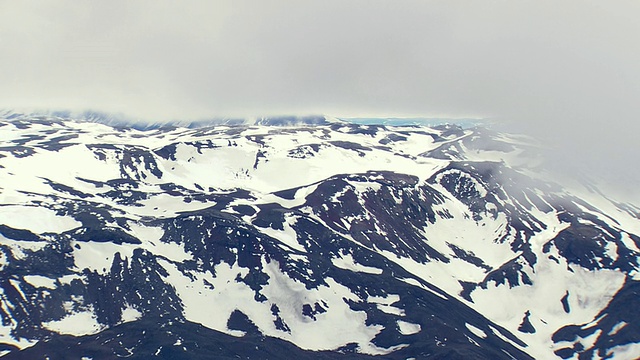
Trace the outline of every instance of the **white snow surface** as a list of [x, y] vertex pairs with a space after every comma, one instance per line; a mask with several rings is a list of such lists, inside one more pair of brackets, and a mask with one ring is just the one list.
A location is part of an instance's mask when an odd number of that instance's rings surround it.
[[57, 288], [56, 281], [56, 279], [52, 279], [44, 276], [38, 275], [26, 275], [24, 276], [23, 277], [24, 281], [35, 287], [39, 287], [44, 288], [53, 289]]
[[264, 228], [260, 227], [256, 227], [259, 231], [267, 235], [280, 241], [289, 248], [303, 253], [307, 252], [303, 245], [298, 242], [297, 235], [296, 231], [291, 227], [296, 221], [296, 216], [286, 215], [285, 220], [283, 224], [283, 230], [277, 230], [270, 227]]
[[[187, 211], [209, 208], [215, 203], [170, 194], [161, 188], [162, 183], [211, 195], [231, 192], [238, 188], [249, 190], [249, 197], [234, 200], [233, 205], [250, 205], [277, 203], [288, 209], [302, 205], [320, 182], [335, 175], [385, 171], [414, 175], [423, 183], [451, 161], [419, 156], [441, 146], [459, 147], [468, 161], [501, 161], [517, 167], [525, 174], [543, 178], [544, 174], [529, 170], [520, 150], [509, 152], [468, 149], [464, 141], [476, 135], [470, 129], [436, 143], [433, 137], [411, 127], [389, 127], [375, 135], [349, 133], [349, 126], [330, 131], [328, 126], [275, 127], [247, 126], [230, 135], [224, 125], [206, 130], [181, 128], [165, 131], [118, 130], [96, 123], [66, 121], [52, 125], [33, 124], [25, 129], [10, 125], [0, 126], [0, 147], [13, 147], [16, 140], [25, 140], [24, 146], [0, 155], [0, 224], [40, 235], [41, 241], [27, 241], [0, 236], [0, 243], [8, 248], [0, 252], [0, 270], [8, 264], [11, 258], [24, 259], [29, 252], [42, 250], [51, 243], [46, 233], [62, 233], [82, 226], [81, 222], [64, 213], [61, 201], [88, 201], [127, 218], [125, 231], [140, 240], [141, 244], [117, 244], [95, 241], [72, 243], [76, 274], [55, 279], [40, 275], [28, 275], [9, 281], [24, 298], [24, 284], [47, 290], [80, 278], [83, 270], [107, 273], [117, 252], [123, 258], [131, 257], [135, 249], [143, 249], [159, 257], [159, 261], [184, 304], [185, 318], [238, 337], [243, 333], [227, 328], [227, 320], [234, 310], [242, 311], [267, 335], [287, 340], [305, 349], [320, 350], [334, 349], [349, 343], [357, 343], [362, 353], [387, 354], [395, 349], [376, 348], [370, 341], [383, 329], [380, 325], [366, 326], [366, 313], [352, 310], [343, 299], [361, 301], [353, 292], [330, 277], [327, 284], [311, 290], [282, 273], [275, 261], [261, 263], [270, 278], [262, 292], [269, 300], [255, 302], [253, 289], [235, 279], [248, 273], [247, 269], [222, 263], [215, 267], [216, 277], [207, 272], [182, 273], [175, 264], [193, 258], [179, 243], [162, 241], [164, 231], [146, 222], [149, 217], [170, 218]], [[554, 246], [544, 255], [541, 247], [569, 225], [558, 220], [558, 213], [531, 208], [529, 213], [548, 226], [528, 240], [537, 259], [536, 268], [524, 267], [524, 271], [534, 284], [511, 287], [490, 282], [486, 289], [478, 287], [471, 293], [472, 303], [461, 297], [461, 281], [480, 283], [488, 271], [456, 257], [453, 245], [479, 258], [492, 270], [521, 255], [512, 251], [505, 214], [483, 216], [480, 221], [470, 221], [471, 210], [437, 183], [432, 187], [446, 196], [444, 203], [433, 208], [448, 211], [451, 217], [438, 216], [435, 222], [420, 230], [426, 243], [451, 261], [419, 262], [386, 250], [378, 252], [416, 277], [399, 279], [445, 299], [456, 298], [521, 338], [529, 347], [522, 349], [537, 358], [550, 358], [562, 344], [552, 344], [551, 335], [564, 325], [590, 323], [623, 285], [626, 274], [616, 270], [591, 271], [567, 263]], [[600, 210], [582, 209], [622, 232], [621, 244], [640, 253], [630, 234], [640, 234], [640, 220], [603, 195], [575, 185], [569, 190]], [[64, 334], [80, 335], [96, 333], [102, 329], [90, 306], [43, 325], [48, 329]], [[298, 218], [287, 214], [283, 230], [255, 227], [259, 231], [279, 241], [282, 248], [304, 262], [306, 250], [293, 229]], [[138, 179], [139, 189], [128, 188], [123, 194], [146, 193], [146, 197], [132, 204], [107, 196], [113, 185], [102, 184], [126, 176]], [[379, 275], [383, 270], [358, 263], [350, 253], [330, 259], [340, 269]], [[154, 158], [162, 176], [148, 169], [145, 158], [132, 158], [134, 167], [123, 166], [123, 151], [132, 146]], [[399, 298], [396, 294], [385, 298], [373, 297], [366, 299], [383, 311], [403, 318], [404, 310], [393, 305]], [[22, 347], [32, 344], [27, 339], [14, 339], [10, 333], [17, 323], [11, 318], [8, 325], [0, 325], [0, 341]], [[634, 358], [640, 351], [637, 343], [610, 349], [617, 359]], [[372, 179], [368, 182], [348, 181], [357, 194], [378, 190], [381, 186]], [[327, 311], [312, 318], [302, 315], [302, 305], [318, 303]], [[421, 332], [420, 325], [397, 319], [398, 330], [405, 335]], [[275, 329], [271, 308], [275, 303], [281, 311], [279, 315], [292, 332]], [[516, 331], [526, 311], [537, 333], [525, 334]], [[63, 135], [78, 135], [62, 142], [66, 146], [53, 151], [45, 146], [48, 141]], [[122, 312], [122, 322], [133, 321], [143, 315], [130, 305]], [[158, 150], [175, 145], [175, 158], [166, 159], [158, 155]], [[489, 190], [473, 178], [469, 178], [479, 196], [485, 196]], [[378, 141], [390, 135], [401, 135], [407, 138], [382, 145]], [[7, 314], [13, 305], [0, 292], [0, 305]], [[275, 194], [279, 191], [298, 188], [290, 200]], [[468, 323], [467, 330], [484, 339], [488, 334]], [[500, 142], [522, 146], [520, 139], [500, 136]], [[567, 293], [571, 311], [567, 315], [559, 300]], [[616, 258], [618, 248], [612, 243], [606, 246], [608, 256]], [[353, 219], [343, 219], [345, 232], [338, 234], [353, 241], [346, 231]], [[612, 335], [627, 325], [623, 321], [611, 330]], [[437, 286], [442, 293], [426, 286], [418, 278]], [[640, 279], [640, 271], [629, 274], [635, 280]], [[65, 186], [80, 192], [82, 196], [66, 191]], [[315, 214], [307, 214], [316, 221], [323, 222]], [[596, 339], [582, 339], [585, 346]], [[33, 133], [43, 136], [28, 140]], [[441, 135], [440, 131], [429, 129], [430, 133]], [[495, 241], [506, 235], [506, 242]], [[111, 148], [93, 148], [105, 144]]]
[[[547, 258], [539, 258], [540, 262], [536, 268], [536, 274], [531, 274], [534, 285], [514, 287], [510, 289], [507, 285], [493, 286], [475, 291], [471, 294], [474, 303], [469, 305], [481, 312], [491, 320], [518, 334], [529, 346], [527, 350], [532, 355], [538, 357], [548, 356], [550, 350], [553, 346], [551, 335], [566, 324], [578, 324], [590, 322], [608, 303], [624, 282], [625, 275], [620, 272], [611, 270], [590, 271], [573, 265], [569, 265], [564, 260], [559, 264]], [[529, 319], [536, 330], [535, 334], [518, 333], [517, 329], [524, 315], [527, 310], [532, 311]], [[568, 300], [571, 311], [566, 314], [560, 302], [566, 291], [570, 292]], [[573, 272], [566, 271], [568, 265]]]
[[637, 360], [640, 353], [640, 344], [636, 343], [631, 343], [633, 344], [619, 345], [614, 347], [608, 350], [606, 354], [607, 356], [611, 356], [612, 359], [619, 360]]
[[465, 325], [469, 331], [473, 333], [475, 335], [482, 338], [486, 338], [487, 336], [487, 334], [481, 329], [480, 329], [473, 325], [468, 323], [465, 323]]
[[354, 260], [352, 254], [346, 254], [339, 258], [333, 258], [332, 261], [333, 265], [339, 268], [353, 271], [366, 273], [373, 274], [382, 274], [383, 270], [378, 268], [366, 266], [358, 263]]
[[421, 331], [421, 326], [418, 324], [416, 324], [400, 320], [398, 320], [397, 323], [399, 331], [402, 335], [410, 335], [418, 333]]
[[9, 205], [5, 206], [0, 206], [0, 218], [3, 224], [13, 228], [30, 230], [35, 233], [43, 233], [47, 232], [60, 233], [81, 226], [81, 223], [70, 217], [66, 216], [58, 216], [53, 210], [42, 207], [15, 205]]
[[134, 321], [139, 319], [142, 317], [142, 313], [137, 309], [129, 305], [124, 309], [122, 310], [121, 319], [123, 323]]
[[[169, 132], [127, 130], [121, 132], [100, 124], [65, 122], [66, 127], [46, 138], [54, 138], [62, 133], [78, 135], [78, 138], [67, 141], [70, 145], [56, 151], [51, 151], [38, 147], [45, 143], [45, 139], [29, 144], [36, 149], [34, 154], [24, 157], [8, 156], [0, 160], [5, 170], [0, 172], [0, 179], [8, 197], [3, 203], [10, 203], [13, 193], [23, 188], [51, 192], [50, 188], [43, 182], [43, 178], [63, 184], [73, 184], [75, 189], [96, 195], [101, 191], [90, 184], [84, 184], [84, 188], [79, 188], [77, 178], [101, 181], [120, 178], [120, 156], [117, 150], [110, 149], [86, 151], [92, 144], [108, 144], [120, 149], [125, 145], [153, 151], [167, 145], [176, 144], [175, 160], [167, 160], [154, 155], [164, 176], [158, 178], [143, 167], [139, 172], [149, 176], [144, 180], [150, 184], [164, 183], [168, 182], [194, 189], [194, 178], [200, 186], [221, 189], [243, 188], [252, 190], [257, 193], [266, 194], [279, 190], [309, 185], [336, 174], [372, 171], [371, 163], [379, 170], [387, 170], [413, 174], [425, 178], [448, 162], [440, 160], [423, 158], [412, 159], [401, 155], [416, 155], [438, 146], [431, 137], [418, 134], [408, 140], [388, 144], [394, 151], [377, 149], [379, 137], [335, 131], [326, 135], [324, 126], [288, 128], [254, 127], [245, 128], [242, 133], [232, 137], [224, 133], [225, 127], [205, 133], [189, 129], [177, 129]], [[45, 131], [47, 126], [34, 124], [30, 129], [17, 130], [7, 125], [0, 128], [0, 135], [9, 145], [12, 139], [37, 132], [40, 125]], [[290, 155], [291, 151], [311, 145], [320, 145], [319, 151], [302, 158]], [[360, 152], [337, 147], [331, 141], [349, 141], [371, 149]], [[197, 149], [192, 143], [207, 140], [216, 147]], [[258, 152], [264, 153], [267, 159], [254, 166]], [[251, 136], [263, 136], [264, 145], [251, 140]], [[283, 176], [293, 168], [299, 169], [294, 176]], [[230, 140], [234, 146], [227, 146]], [[66, 159], [74, 159], [70, 164]]]
[[81, 311], [72, 313], [59, 320], [42, 323], [46, 329], [62, 334], [80, 336], [94, 334], [100, 332], [104, 327], [98, 323], [96, 316], [90, 308], [85, 311]]
[[[159, 261], [169, 274], [168, 281], [174, 285], [184, 304], [184, 314], [188, 320], [202, 324], [206, 327], [238, 336], [243, 334], [227, 328], [227, 322], [232, 312], [238, 310], [242, 312], [261, 329], [264, 334], [291, 341], [304, 349], [315, 350], [323, 350], [334, 349], [349, 343], [358, 343], [361, 352], [371, 354], [386, 354], [393, 350], [376, 347], [370, 342], [382, 328], [381, 326], [366, 326], [366, 313], [351, 310], [343, 299], [359, 300], [350, 290], [331, 279], [327, 279], [328, 286], [321, 286], [316, 289], [308, 290], [304, 284], [291, 279], [280, 271], [277, 264], [273, 261], [269, 263], [263, 260], [263, 266], [270, 278], [268, 285], [261, 291], [269, 300], [265, 302], [258, 302], [253, 299], [253, 291], [245, 284], [235, 280], [236, 276], [246, 276], [248, 269], [222, 263], [215, 267], [216, 274], [191, 272], [196, 280], [192, 280], [170, 263], [165, 261]], [[315, 320], [302, 315], [303, 304], [326, 303], [326, 312], [317, 315]], [[271, 308], [274, 303], [281, 311], [279, 315], [290, 328], [290, 333], [275, 329]], [[205, 280], [213, 285], [213, 289], [204, 282]], [[205, 313], [203, 309], [216, 309]]]
[[107, 273], [110, 269], [116, 254], [119, 253], [122, 258], [131, 258], [131, 257], [136, 246], [129, 244], [117, 244], [109, 242], [103, 242], [90, 241], [86, 242], [73, 242], [73, 254], [76, 267], [78, 270], [87, 269], [103, 274]]

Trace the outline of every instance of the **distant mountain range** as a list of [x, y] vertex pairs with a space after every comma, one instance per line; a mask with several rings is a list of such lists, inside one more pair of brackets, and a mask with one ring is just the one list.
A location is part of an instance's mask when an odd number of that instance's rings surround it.
[[78, 112], [54, 110], [46, 111], [32, 111], [0, 110], [0, 116], [8, 120], [17, 119], [55, 118], [64, 120], [94, 122], [117, 127], [126, 127], [141, 130], [146, 130], [171, 127], [184, 127], [193, 129], [210, 126], [221, 125], [246, 126], [251, 125], [283, 126], [306, 125], [324, 125], [334, 122], [343, 122], [362, 125], [414, 126], [435, 126], [453, 124], [466, 128], [489, 125], [486, 119], [470, 118], [399, 117], [384, 118], [378, 117], [330, 117], [323, 115], [295, 116], [272, 116], [245, 118], [210, 118], [194, 120], [179, 120], [157, 121], [138, 119], [124, 115], [97, 111], [82, 111]]

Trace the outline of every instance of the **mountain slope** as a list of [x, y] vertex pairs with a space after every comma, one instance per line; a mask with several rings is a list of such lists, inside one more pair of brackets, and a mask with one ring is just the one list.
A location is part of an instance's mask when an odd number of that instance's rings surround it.
[[13, 115], [0, 122], [0, 257], [2, 283], [0, 340], [9, 358], [58, 357], [75, 342], [78, 356], [108, 357], [128, 353], [144, 359], [150, 355], [166, 358], [236, 354], [252, 358], [295, 352], [302, 357], [358, 357], [516, 359], [585, 356], [635, 358], [640, 335], [632, 314], [624, 311], [635, 299], [640, 241], [640, 211], [632, 205], [614, 203], [598, 195], [572, 192], [539, 176], [533, 145], [526, 140], [479, 128], [360, 125], [337, 122], [279, 122], [275, 125], [219, 125], [199, 128], [165, 127], [142, 130], [52, 116]]

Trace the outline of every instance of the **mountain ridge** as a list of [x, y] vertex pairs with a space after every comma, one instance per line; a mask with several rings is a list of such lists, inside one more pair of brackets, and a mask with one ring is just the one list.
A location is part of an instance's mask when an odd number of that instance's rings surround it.
[[588, 356], [631, 358], [640, 343], [640, 330], [624, 308], [637, 290], [640, 223], [634, 206], [614, 203], [596, 195], [583, 199], [538, 175], [533, 147], [522, 139], [482, 128], [366, 125], [330, 122], [277, 127], [220, 125], [200, 128], [173, 127], [143, 130], [97, 123], [11, 117], [0, 121], [0, 162], [2, 279], [0, 342], [6, 344], [9, 357], [60, 351], [61, 346], [44, 340], [76, 335], [90, 343], [107, 331], [138, 322], [197, 324], [224, 337], [258, 334], [268, 341], [339, 357], [340, 352], [384, 357], [533, 358]]

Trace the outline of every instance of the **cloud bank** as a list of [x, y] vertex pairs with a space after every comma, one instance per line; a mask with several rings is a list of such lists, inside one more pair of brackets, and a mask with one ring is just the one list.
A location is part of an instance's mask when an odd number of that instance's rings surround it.
[[557, 168], [577, 167], [585, 173], [606, 175], [611, 184], [632, 192], [640, 176], [635, 160], [640, 151], [636, 135], [640, 129], [640, 21], [639, 1], [408, 1], [404, 0], [304, 1], [114, 1], [106, 2], [76, 2], [0, 1], [0, 107], [93, 109], [157, 120], [182, 118], [323, 113], [338, 116], [432, 116], [492, 118], [508, 129], [532, 134], [547, 143]]

